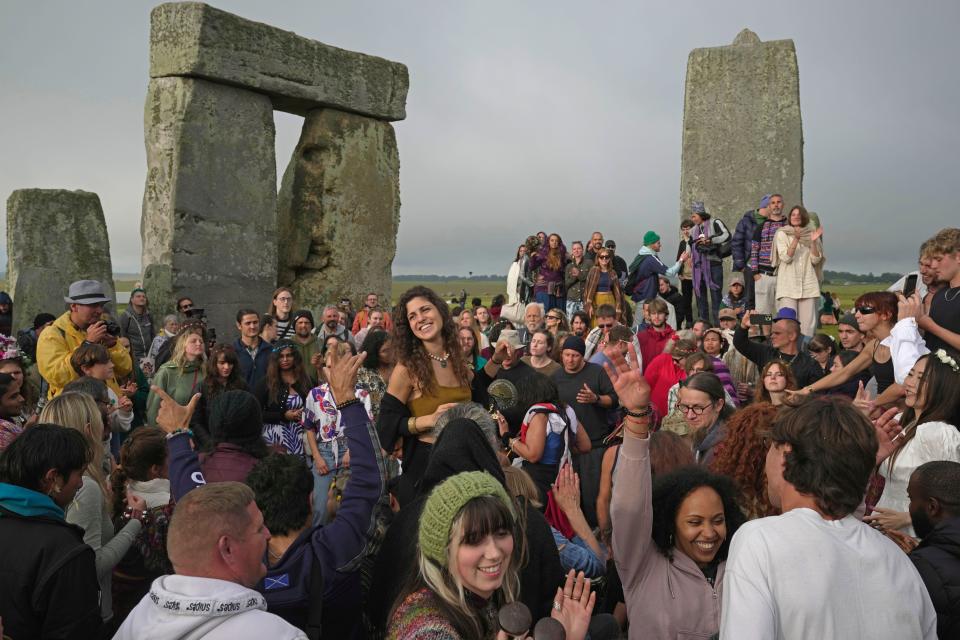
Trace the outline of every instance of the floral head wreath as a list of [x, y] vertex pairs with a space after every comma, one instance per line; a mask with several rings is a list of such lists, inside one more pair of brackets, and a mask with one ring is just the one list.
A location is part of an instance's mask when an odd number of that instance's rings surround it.
[[934, 354], [940, 362], [950, 367], [954, 373], [960, 373], [960, 366], [954, 358], [948, 354], [943, 348], [937, 350]]
[[0, 335], [0, 360], [5, 360], [18, 358], [21, 359], [25, 358], [25, 354], [20, 348], [17, 342], [14, 338], [1, 334]]

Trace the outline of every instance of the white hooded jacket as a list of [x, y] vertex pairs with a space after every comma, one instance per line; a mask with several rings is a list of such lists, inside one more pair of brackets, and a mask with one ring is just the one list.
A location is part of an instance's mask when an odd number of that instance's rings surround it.
[[114, 636], [114, 640], [234, 640], [267, 638], [271, 640], [307, 640], [306, 634], [277, 616], [266, 611], [266, 601], [260, 593], [235, 583], [217, 579], [171, 575], [158, 577], [152, 584], [150, 591], [131, 612]]

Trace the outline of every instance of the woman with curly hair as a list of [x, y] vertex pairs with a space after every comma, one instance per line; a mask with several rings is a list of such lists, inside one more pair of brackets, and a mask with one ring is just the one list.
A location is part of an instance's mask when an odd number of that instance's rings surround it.
[[536, 253], [531, 256], [530, 261], [531, 268], [537, 270], [537, 275], [534, 284], [534, 299], [543, 306], [545, 312], [555, 309], [565, 310], [566, 300], [564, 286], [564, 272], [567, 260], [567, 251], [559, 235], [552, 232]]
[[[391, 340], [396, 363], [382, 401], [377, 427], [382, 447], [391, 452], [398, 438], [404, 437], [404, 469], [399, 488], [399, 499], [402, 505], [414, 496], [416, 484], [423, 474], [435, 436], [432, 432], [440, 415], [455, 404], [471, 400], [474, 374], [460, 347], [456, 325], [445, 302], [431, 289], [419, 285], [404, 292], [394, 310], [394, 332]], [[492, 380], [506, 356], [507, 345], [501, 344], [481, 370]]]
[[737, 502], [737, 490], [732, 480], [712, 473], [701, 467], [688, 466], [652, 480], [650, 449], [650, 390], [635, 363], [628, 363], [618, 354], [614, 354], [614, 367], [605, 367], [626, 413], [624, 420], [624, 440], [616, 467], [611, 504], [613, 554], [622, 580], [629, 619], [634, 621], [629, 633], [630, 638], [710, 637], [718, 634], [724, 570], [731, 539], [745, 520]]
[[767, 402], [758, 402], [735, 413], [727, 423], [727, 437], [719, 447], [710, 468], [715, 473], [732, 478], [740, 488], [740, 504], [748, 519], [777, 515], [778, 511], [770, 504], [767, 494], [764, 467], [769, 444], [767, 437], [778, 412], [779, 408]]

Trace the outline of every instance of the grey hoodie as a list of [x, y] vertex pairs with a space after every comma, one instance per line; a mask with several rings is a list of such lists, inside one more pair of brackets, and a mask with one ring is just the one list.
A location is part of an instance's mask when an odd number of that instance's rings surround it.
[[247, 639], [290, 640], [307, 640], [306, 634], [277, 616], [267, 612], [266, 601], [260, 593], [236, 583], [216, 579], [175, 575], [167, 575], [156, 579], [151, 586], [150, 591], [131, 612], [115, 635], [114, 640], [237, 640]]

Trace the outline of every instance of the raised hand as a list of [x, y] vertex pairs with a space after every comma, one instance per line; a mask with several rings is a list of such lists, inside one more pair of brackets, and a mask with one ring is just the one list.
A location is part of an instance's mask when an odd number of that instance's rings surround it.
[[[596, 598], [596, 594], [591, 592], [591, 581], [585, 577], [583, 572], [577, 574], [571, 569], [566, 577], [565, 584], [557, 590], [554, 600], [555, 604], [551, 616], [562, 624], [566, 632], [566, 640], [582, 640], [586, 635]], [[559, 611], [556, 605], [559, 604]]]
[[151, 391], [161, 398], [161, 402], [156, 421], [158, 426], [169, 434], [181, 429], [187, 429], [200, 398], [200, 394], [195, 394], [186, 405], [180, 405], [161, 388], [155, 385], [151, 387]]
[[579, 476], [573, 470], [572, 466], [568, 463], [563, 465], [560, 469], [554, 484], [552, 486], [553, 495], [561, 509], [566, 513], [569, 511], [575, 511], [580, 508], [580, 489]]
[[628, 362], [619, 352], [615, 352], [610, 358], [613, 362], [613, 366], [605, 362], [603, 366], [613, 385], [622, 406], [631, 411], [642, 411], [648, 407], [650, 396], [650, 389], [649, 385], [641, 373], [638, 364], [639, 358], [632, 343], [629, 348], [632, 359]]
[[903, 444], [904, 440], [902, 439], [903, 429], [895, 417], [900, 410], [895, 407], [886, 411], [873, 421], [872, 420], [879, 445], [876, 460], [877, 465], [887, 458]]
[[331, 349], [328, 355], [330, 362], [325, 371], [330, 390], [337, 405], [356, 398], [356, 390], [357, 374], [366, 356], [366, 352], [361, 352], [353, 356], [340, 356], [337, 349]]

